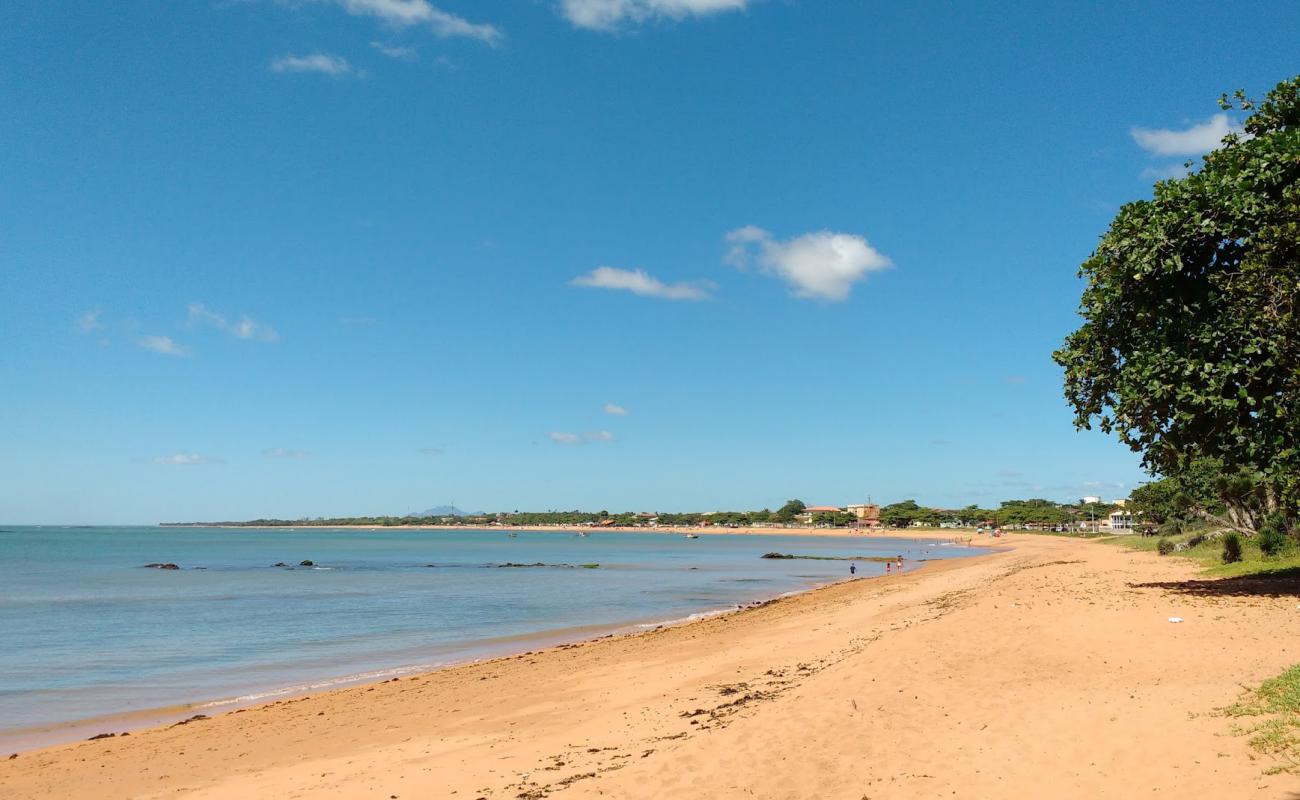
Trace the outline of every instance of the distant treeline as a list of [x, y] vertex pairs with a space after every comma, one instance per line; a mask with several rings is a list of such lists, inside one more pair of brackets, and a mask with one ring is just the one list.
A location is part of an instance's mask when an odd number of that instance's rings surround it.
[[[586, 511], [503, 512], [475, 515], [441, 516], [384, 516], [254, 520], [198, 523], [163, 523], [169, 526], [198, 525], [264, 527], [323, 527], [356, 526], [400, 527], [421, 526], [471, 527], [492, 524], [514, 527], [552, 526], [602, 526], [635, 527], [648, 525], [689, 527], [709, 525], [731, 527], [802, 524], [836, 527], [852, 526], [859, 521], [853, 514], [820, 512], [807, 516], [804, 502], [792, 500], [775, 510], [670, 513]], [[879, 523], [890, 528], [956, 526], [967, 527], [990, 526], [1014, 527], [1027, 525], [1069, 527], [1083, 521], [1102, 520], [1116, 507], [1110, 504], [1060, 504], [1046, 499], [1007, 500], [994, 510], [973, 505], [958, 509], [943, 509], [920, 506], [912, 499], [884, 506], [879, 509]]]

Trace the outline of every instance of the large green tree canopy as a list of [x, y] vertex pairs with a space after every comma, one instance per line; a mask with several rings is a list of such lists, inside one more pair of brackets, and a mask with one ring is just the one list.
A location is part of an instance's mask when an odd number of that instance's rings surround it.
[[1228, 135], [1220, 147], [1204, 157], [1201, 168], [1183, 178], [1156, 183], [1153, 198], [1124, 205], [1079, 273], [1087, 280], [1079, 312], [1085, 321], [1053, 357], [1065, 370], [1065, 395], [1075, 410], [1077, 427], [1100, 426], [1142, 454], [1144, 466], [1159, 474], [1176, 475], [1197, 458], [1218, 458], [1228, 470], [1246, 470], [1258, 476], [1271, 506], [1281, 501], [1294, 509], [1300, 498], [1300, 263], [1300, 79], [1281, 82], [1261, 103], [1249, 102], [1238, 92], [1241, 108], [1250, 112], [1241, 132]]

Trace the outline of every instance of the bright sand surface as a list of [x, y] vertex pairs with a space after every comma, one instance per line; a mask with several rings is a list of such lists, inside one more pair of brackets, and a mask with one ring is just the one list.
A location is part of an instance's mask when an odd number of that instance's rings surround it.
[[0, 761], [0, 797], [399, 798], [681, 797], [846, 798], [1300, 798], [1300, 776], [1264, 774], [1272, 762], [1252, 756], [1245, 738], [1232, 735], [1233, 721], [1211, 713], [1251, 685], [1300, 661], [1300, 597], [1200, 581], [1192, 564], [1091, 541], [1013, 534], [997, 543], [1011, 550], [936, 564], [901, 576], [849, 582], [693, 623], [457, 667], [388, 683], [340, 689], [115, 738], [55, 747]]

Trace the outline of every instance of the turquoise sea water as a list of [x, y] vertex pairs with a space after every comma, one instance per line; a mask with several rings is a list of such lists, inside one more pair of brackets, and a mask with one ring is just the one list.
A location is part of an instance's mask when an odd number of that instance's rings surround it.
[[[650, 624], [705, 613], [848, 577], [847, 561], [761, 560], [766, 551], [815, 555], [902, 555], [915, 561], [972, 554], [970, 549], [914, 540], [712, 535], [689, 539], [673, 534], [521, 532], [513, 539], [500, 530], [408, 531], [0, 527], [0, 731], [199, 701], [257, 699], [389, 670], [423, 668], [527, 647], [529, 642], [590, 637], [593, 629]], [[859, 576], [881, 574], [882, 564], [858, 562]], [[141, 568], [151, 562], [174, 562], [183, 569], [172, 571]], [[505, 568], [494, 565], [539, 562], [558, 566]], [[316, 567], [296, 566], [308, 558]]]

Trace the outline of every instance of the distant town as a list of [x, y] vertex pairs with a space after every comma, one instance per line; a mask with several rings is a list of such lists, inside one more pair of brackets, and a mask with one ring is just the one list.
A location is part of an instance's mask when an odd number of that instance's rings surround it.
[[1142, 514], [1130, 508], [1128, 498], [1107, 501], [1091, 495], [1073, 503], [1060, 504], [1046, 499], [1008, 500], [995, 510], [972, 505], [954, 510], [922, 506], [910, 499], [887, 505], [866, 502], [841, 505], [808, 505], [796, 498], [773, 510], [672, 513], [645, 511], [524, 511], [469, 513], [450, 507], [399, 516], [374, 516], [286, 519], [266, 518], [243, 521], [161, 523], [165, 526], [304, 527], [370, 526], [387, 527], [442, 526], [485, 527], [677, 528], [684, 527], [762, 528], [781, 527], [799, 528], [888, 529], [926, 528], [1032, 530], [1065, 533], [1130, 533], [1143, 530]]

